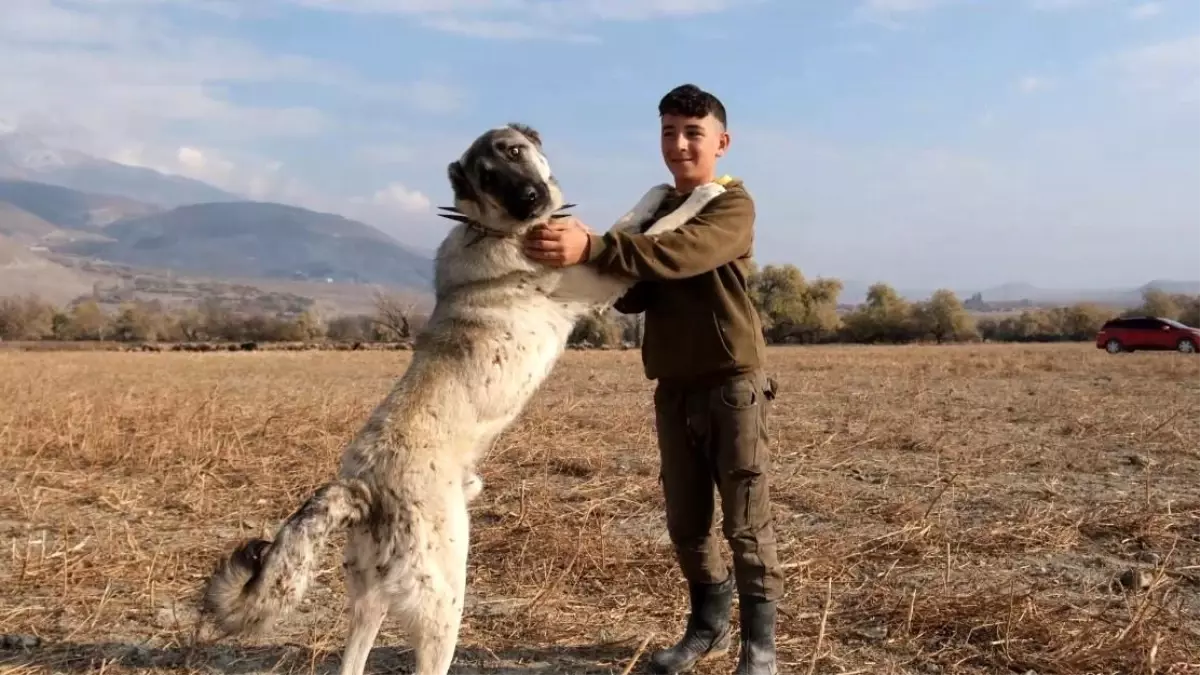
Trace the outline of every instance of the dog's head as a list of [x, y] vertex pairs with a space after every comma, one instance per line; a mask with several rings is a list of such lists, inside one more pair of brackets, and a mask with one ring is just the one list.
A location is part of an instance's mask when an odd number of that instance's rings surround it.
[[464, 216], [487, 226], [508, 231], [515, 230], [524, 225], [545, 220], [562, 206], [562, 195], [542, 149], [539, 134], [530, 127], [514, 123], [485, 132], [474, 141], [459, 159], [449, 165], [448, 172], [456, 210]]

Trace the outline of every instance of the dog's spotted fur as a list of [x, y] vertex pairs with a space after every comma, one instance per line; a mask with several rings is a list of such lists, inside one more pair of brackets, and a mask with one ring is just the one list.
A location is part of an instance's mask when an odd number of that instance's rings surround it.
[[[203, 613], [225, 634], [260, 634], [301, 601], [329, 533], [348, 529], [344, 563], [352, 623], [341, 669], [343, 675], [360, 675], [385, 615], [399, 619], [414, 648], [418, 675], [446, 675], [452, 661], [463, 609], [469, 530], [467, 505], [483, 488], [474, 468], [477, 459], [518, 414], [555, 364], [575, 323], [586, 313], [609, 305], [632, 284], [632, 280], [602, 275], [586, 265], [550, 269], [523, 255], [521, 236], [562, 207], [562, 197], [535, 131], [517, 124], [484, 132], [448, 170], [458, 212], [471, 221], [453, 228], [436, 252], [435, 307], [428, 323], [417, 338], [410, 366], [346, 448], [336, 480], [317, 489], [282, 525], [273, 541], [255, 540], [243, 544], [217, 566], [203, 593]], [[652, 235], [683, 225], [724, 188], [716, 183], [699, 188], [679, 209], [653, 225], [646, 233]], [[613, 227], [637, 228], [651, 216], [667, 189], [659, 185]], [[492, 236], [477, 236], [480, 226]]]

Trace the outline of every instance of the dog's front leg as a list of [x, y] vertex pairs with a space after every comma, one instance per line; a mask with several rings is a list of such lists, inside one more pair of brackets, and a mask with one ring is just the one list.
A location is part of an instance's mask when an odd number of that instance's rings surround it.
[[[621, 277], [602, 274], [585, 264], [570, 266], [560, 272], [558, 282], [548, 296], [552, 299], [566, 303], [582, 303], [590, 305], [606, 306], [615, 303], [632, 285], [632, 281]], [[631, 231], [653, 216], [670, 189], [667, 184], [660, 184], [648, 190], [636, 204], [610, 227], [609, 231]]]
[[578, 264], [562, 269], [559, 280], [548, 296], [554, 300], [566, 303], [581, 303], [592, 306], [603, 307], [615, 303], [632, 285], [632, 281], [622, 276], [603, 274], [588, 264]]
[[697, 215], [715, 198], [726, 191], [721, 184], [713, 182], [695, 188], [683, 204], [670, 213], [657, 220], [651, 227], [646, 230], [645, 234], [651, 236], [674, 230], [685, 224]]
[[620, 218], [610, 227], [608, 231], [628, 231], [638, 226], [652, 217], [670, 189], [667, 184], [660, 184], [647, 191], [634, 207]]
[[[582, 302], [605, 308], [616, 302], [633, 284], [635, 280], [617, 275], [603, 274], [586, 264], [569, 266], [561, 272], [559, 282], [550, 294], [551, 298], [565, 302]], [[677, 229], [699, 214], [711, 200], [725, 192], [725, 188], [716, 182], [697, 187], [678, 208], [659, 219], [644, 234], [653, 236]], [[628, 229], [651, 217], [665, 197], [667, 186], [657, 186], [649, 191], [630, 212], [615, 224], [612, 229]]]

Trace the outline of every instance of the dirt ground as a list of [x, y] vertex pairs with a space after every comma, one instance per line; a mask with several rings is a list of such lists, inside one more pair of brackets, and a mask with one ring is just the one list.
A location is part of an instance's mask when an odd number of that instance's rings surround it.
[[[775, 516], [789, 586], [778, 625], [782, 673], [1129, 673], [1200, 673], [1200, 358], [1170, 353], [1110, 356], [1088, 345], [772, 348], [769, 358], [781, 388], [771, 419]], [[301, 611], [257, 643], [211, 642], [195, 630], [194, 596], [212, 563], [244, 537], [266, 535], [334, 470], [340, 450], [406, 365], [406, 352], [216, 353], [0, 353], [0, 536], [9, 543], [0, 562], [0, 673], [304, 673], [337, 671], [346, 623], [336, 538]], [[571, 352], [481, 467], [486, 490], [474, 505], [468, 605], [455, 674], [623, 674], [645, 639], [653, 649], [675, 639], [685, 618], [686, 595], [665, 535], [648, 382], [643, 379], [637, 352]], [[368, 668], [373, 672], [410, 673], [412, 661], [402, 636], [386, 623]], [[736, 652], [696, 670], [700, 674], [732, 673]], [[644, 652], [630, 672], [644, 672]]]

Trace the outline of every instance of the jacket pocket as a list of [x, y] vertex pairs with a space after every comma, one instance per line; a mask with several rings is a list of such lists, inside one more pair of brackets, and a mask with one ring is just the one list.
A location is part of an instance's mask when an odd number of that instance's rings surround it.
[[711, 313], [718, 342], [724, 357], [730, 360], [735, 360], [735, 356], [731, 339], [730, 338], [728, 327], [728, 321], [722, 319], [715, 313]]

